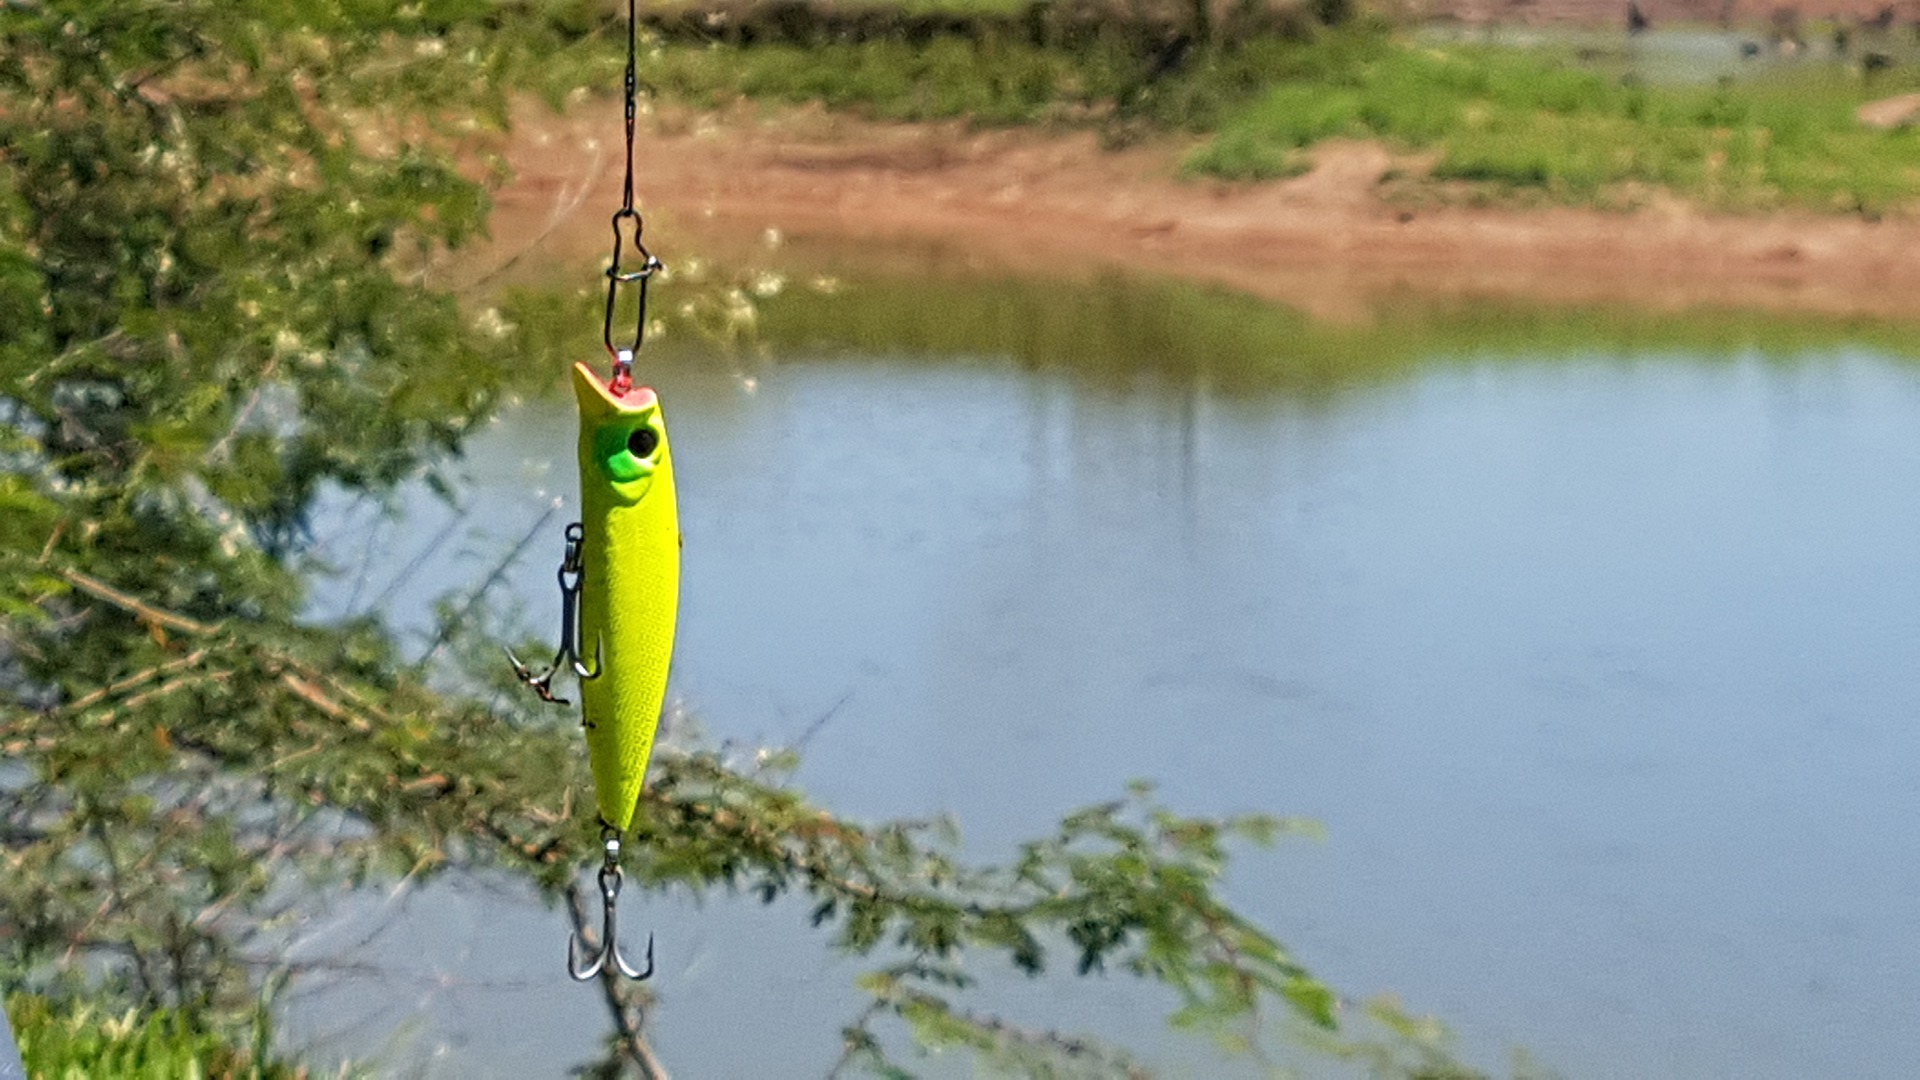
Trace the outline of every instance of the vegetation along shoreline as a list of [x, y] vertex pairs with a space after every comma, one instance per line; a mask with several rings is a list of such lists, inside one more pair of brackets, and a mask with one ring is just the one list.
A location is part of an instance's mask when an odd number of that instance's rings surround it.
[[[974, 265], [1038, 274], [1130, 269], [1213, 283], [1328, 314], [1352, 314], [1394, 291], [1648, 305], [1665, 310], [1710, 306], [1900, 319], [1920, 316], [1920, 139], [1896, 104], [1920, 85], [1904, 56], [1916, 47], [1913, 29], [1895, 22], [1874, 41], [1904, 62], [1871, 71], [1826, 44], [1701, 82], [1662, 68], [1621, 28], [1617, 46], [1506, 48], [1428, 39], [1376, 15], [1326, 3], [1283, 18], [1268, 5], [1239, 37], [1229, 16], [1155, 9], [1100, 36], [1064, 15], [1038, 22], [1031, 11], [929, 5], [947, 20], [925, 41], [802, 32], [832, 22], [774, 18], [787, 8], [668, 8], [641, 75], [651, 93], [640, 136], [641, 195], [650, 214], [705, 254], [740, 250], [771, 229], [792, 239], [960, 246]], [[501, 266], [569, 262], [601, 247], [604, 224], [580, 191], [615, 182], [588, 99], [606, 86], [604, 30], [583, 26], [528, 49], [509, 81], [523, 88], [496, 151], [512, 177], [496, 191], [490, 248], [461, 256], [456, 285]], [[1759, 25], [1722, 32], [1724, 52], [1771, 32]], [[1853, 24], [1832, 12], [1802, 35]], [[741, 21], [780, 29], [742, 34]]]

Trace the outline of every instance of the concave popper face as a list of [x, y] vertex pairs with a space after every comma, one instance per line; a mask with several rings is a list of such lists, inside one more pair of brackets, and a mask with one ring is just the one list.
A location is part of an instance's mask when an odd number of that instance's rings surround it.
[[575, 367], [575, 383], [588, 450], [586, 463], [596, 470], [618, 502], [631, 506], [644, 499], [669, 452], [662, 413], [657, 395], [650, 388], [636, 387], [617, 398], [583, 365]]

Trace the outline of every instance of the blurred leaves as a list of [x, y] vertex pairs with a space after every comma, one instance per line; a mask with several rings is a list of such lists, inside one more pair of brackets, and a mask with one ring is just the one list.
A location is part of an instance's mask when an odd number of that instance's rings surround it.
[[419, 870], [512, 844], [518, 811], [475, 824], [516, 799], [507, 786], [554, 782], [524, 743], [543, 736], [436, 697], [395, 662], [386, 639], [367, 625], [321, 631], [294, 624], [302, 589], [284, 558], [300, 548], [315, 495], [330, 486], [376, 492], [438, 469], [507, 388], [506, 344], [473, 330], [457, 302], [408, 280], [409, 261], [473, 237], [484, 225], [486, 189], [457, 170], [448, 150], [473, 119], [504, 112], [479, 55], [428, 48], [452, 6], [63, 0], [0, 10], [0, 301], [1, 597], [0, 696], [0, 907], [16, 931], [0, 942], [10, 982], [51, 987], [93, 971], [146, 1008], [169, 1005], [201, 1019], [249, 1016], [259, 976], [278, 963], [265, 935], [309, 886]]
[[892, 1067], [870, 1027], [881, 1016], [898, 1017], [927, 1045], [964, 1044], [980, 1050], [1018, 1044], [1025, 1055], [1089, 1043], [1052, 1037], [1015, 1038], [1004, 1023], [957, 1010], [951, 1000], [974, 984], [961, 957], [1002, 954], [1011, 967], [1033, 977], [1048, 973], [1060, 952], [1079, 976], [1110, 970], [1162, 984], [1179, 995], [1178, 1025], [1221, 1034], [1251, 1024], [1271, 1005], [1319, 1029], [1337, 1028], [1337, 996], [1290, 958], [1281, 944], [1226, 906], [1216, 894], [1232, 838], [1272, 836], [1292, 825], [1265, 816], [1217, 819], [1180, 817], [1154, 801], [1144, 785], [1120, 800], [1071, 813], [1053, 836], [1024, 843], [1007, 865], [969, 866], [956, 853], [958, 839], [939, 822], [893, 822], [867, 827], [825, 813], [791, 790], [730, 769], [709, 753], [668, 756], [644, 799], [637, 846], [650, 856], [641, 871], [650, 882], [718, 885], [764, 900], [795, 892], [807, 896], [816, 925], [833, 925], [841, 948], [854, 953], [910, 957], [863, 981], [877, 1006], [849, 1034], [852, 1059]]
[[[308, 1073], [274, 1060], [264, 1039], [246, 1050], [196, 1029], [189, 1016], [174, 1009], [141, 1014], [131, 1010], [112, 1017], [84, 1005], [70, 1007], [30, 994], [14, 994], [5, 1001], [28, 1075], [39, 1077], [207, 1077], [223, 1080], [298, 1080]], [[262, 1032], [271, 1030], [263, 1021]]]
[[[298, 5], [321, 21], [293, 21], [288, 4], [74, 2], [5, 9], [0, 40], [11, 62], [0, 75], [0, 306], [13, 315], [0, 355], [16, 429], [30, 417], [45, 465], [70, 484], [143, 507], [186, 500], [219, 524], [244, 528], [269, 555], [295, 547], [312, 497], [324, 483], [388, 486], [449, 450], [497, 397], [499, 379], [454, 301], [405, 282], [396, 248], [418, 254], [471, 237], [484, 226], [485, 190], [457, 172], [445, 153], [451, 108], [469, 117], [503, 109], [477, 60], [426, 60], [396, 36], [412, 19], [369, 3], [352, 12], [352, 34], [320, 37], [336, 5]], [[416, 87], [425, 67], [460, 69]], [[417, 112], [367, 111], [413, 101]]]

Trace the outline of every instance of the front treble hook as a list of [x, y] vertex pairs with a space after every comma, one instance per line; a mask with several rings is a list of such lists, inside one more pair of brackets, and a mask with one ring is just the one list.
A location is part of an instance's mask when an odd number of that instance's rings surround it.
[[584, 576], [583, 557], [584, 528], [576, 521], [566, 528], [567, 549], [557, 575], [562, 597], [562, 612], [560, 640], [554, 659], [546, 671], [537, 675], [508, 648], [504, 649], [518, 679], [534, 690], [543, 701], [562, 705], [571, 704], [567, 699], [557, 697], [552, 690], [552, 680], [566, 667], [579, 679], [585, 681], [598, 678], [601, 668], [601, 642], [596, 638], [594, 666], [590, 669], [581, 660], [578, 648], [580, 630], [579, 601]]
[[618, 950], [616, 907], [623, 877], [619, 864], [620, 841], [618, 832], [609, 826], [604, 831], [605, 861], [598, 876], [603, 902], [603, 921], [599, 951], [589, 957], [582, 958], [578, 931], [570, 936], [568, 950], [568, 972], [575, 981], [587, 981], [600, 974], [610, 962], [616, 971], [628, 978], [638, 981], [650, 978], [654, 971], [654, 938], [649, 934], [644, 970], [636, 970]]

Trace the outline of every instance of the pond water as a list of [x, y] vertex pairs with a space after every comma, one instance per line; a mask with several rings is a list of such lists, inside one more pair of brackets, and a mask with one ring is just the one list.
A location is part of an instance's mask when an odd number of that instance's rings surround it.
[[[1589, 69], [1619, 78], [1670, 86], [1703, 86], [1726, 80], [1753, 80], [1845, 72], [1857, 78], [1862, 57], [1872, 54], [1903, 68], [1920, 56], [1920, 44], [1907, 29], [1869, 30], [1849, 21], [1808, 20], [1801, 30], [1802, 44], [1782, 47], [1768, 27], [1760, 24], [1722, 28], [1700, 25], [1663, 26], [1633, 36], [1624, 31], [1625, 4], [1620, 5], [1622, 24], [1603, 28], [1562, 25], [1488, 24], [1480, 25], [1440, 24], [1421, 28], [1420, 37], [1433, 42], [1479, 44], [1544, 51], [1565, 56]], [[1835, 39], [1836, 26], [1845, 26], [1843, 37]]]
[[[714, 739], [805, 745], [797, 783], [826, 806], [861, 817], [954, 813], [972, 851], [990, 858], [1142, 776], [1182, 812], [1265, 811], [1318, 819], [1327, 838], [1242, 854], [1226, 893], [1336, 987], [1361, 998], [1385, 991], [1453, 1026], [1469, 1059], [1498, 1071], [1515, 1045], [1568, 1076], [1909, 1076], [1920, 1056], [1909, 1007], [1920, 939], [1920, 363], [1894, 330], [1742, 318], [1394, 305], [1364, 325], [1329, 326], [1239, 298], [1162, 285], [890, 281], [784, 298], [763, 312], [761, 351], [657, 356], [681, 482], [687, 577], [673, 691]], [[605, 1026], [597, 995], [560, 974], [565, 921], [509, 887], [470, 882], [365, 903], [391, 927], [376, 946], [401, 975], [319, 992], [290, 1017], [290, 1041], [436, 1075], [554, 1075], [591, 1055]], [[456, 509], [414, 492], [388, 524], [357, 505], [330, 508], [322, 548], [350, 571], [317, 589], [316, 618], [374, 607], [416, 634], [434, 597], [471, 591], [531, 529], [538, 538], [508, 572], [506, 601], [535, 629], [558, 618], [551, 573], [573, 477], [571, 402], [555, 395], [515, 406], [472, 445]], [[661, 935], [657, 1048], [686, 1076], [817, 1076], [835, 1060], [858, 966], [832, 956], [796, 907], [644, 898], [622, 914]], [[1208, 1048], [1161, 1031], [1167, 1000], [1118, 978], [1028, 984], [989, 970], [989, 1006], [1018, 1020], [1122, 1034], [1170, 1075], [1227, 1075]], [[353, 920], [299, 946], [337, 949]]]

